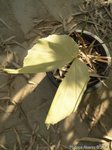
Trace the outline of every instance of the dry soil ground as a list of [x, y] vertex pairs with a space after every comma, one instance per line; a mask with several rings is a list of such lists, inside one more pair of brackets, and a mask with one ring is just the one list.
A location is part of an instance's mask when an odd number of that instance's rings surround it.
[[[105, 150], [112, 149], [111, 143], [112, 139], [112, 72], [110, 67], [109, 79], [106, 82], [107, 87], [102, 85], [97, 89], [85, 94], [77, 112], [61, 122], [47, 130], [44, 121], [53, 97], [55, 93], [56, 88], [50, 81], [46, 75], [46, 73], [42, 73], [30, 75], [11, 75], [1, 72], [0, 73], [0, 149], [3, 150], [53, 150], [64, 150], [75, 149], [77, 144], [80, 145], [88, 145], [92, 146], [97, 145], [102, 146]], [[22, 61], [28, 50], [34, 43], [34, 39], [42, 37], [54, 33], [72, 32], [76, 29], [84, 29], [92, 32], [99, 36], [105, 43], [108, 47], [111, 54], [112, 46], [112, 0], [79, 0], [81, 1], [63, 0], [58, 1], [52, 0], [35, 0], [31, 1], [23, 0], [6, 1], [0, 0], [0, 66], [7, 66], [17, 68], [22, 65]], [[80, 147], [76, 148], [80, 150]]]

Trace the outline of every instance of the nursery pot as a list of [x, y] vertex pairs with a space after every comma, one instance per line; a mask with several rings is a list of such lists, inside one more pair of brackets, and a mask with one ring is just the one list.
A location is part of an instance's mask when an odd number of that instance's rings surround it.
[[[74, 32], [70, 35], [74, 40], [74, 41], [78, 43], [78, 40], [76, 36], [76, 33], [78, 33], [84, 40], [85, 41], [90, 44], [91, 43], [94, 41], [94, 45], [93, 47], [94, 51], [98, 53], [98, 54], [102, 56], [106, 56], [108, 57], [107, 59], [107, 63], [102, 62], [98, 62], [96, 66], [97, 74], [99, 74], [101, 77], [102, 75], [102, 77], [100, 81], [97, 77], [90, 77], [90, 79], [88, 83], [86, 92], [88, 92], [99, 87], [102, 83], [101, 80], [106, 80], [105, 79], [104, 77], [103, 79], [103, 75], [105, 77], [107, 77], [109, 73], [109, 68], [111, 64], [111, 60], [109, 51], [107, 47], [101, 39], [95, 35], [90, 32], [86, 31], [83, 31], [83, 34], [82, 31], [83, 30], [76, 30], [76, 32]], [[52, 72], [47, 72], [47, 75], [51, 82], [57, 87], [58, 87], [61, 81], [61, 80], [56, 78], [53, 74], [53, 70]]]

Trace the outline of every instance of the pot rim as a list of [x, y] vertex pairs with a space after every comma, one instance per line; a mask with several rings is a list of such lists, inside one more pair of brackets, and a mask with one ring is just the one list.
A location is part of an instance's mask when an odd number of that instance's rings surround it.
[[[96, 40], [100, 45], [101, 43], [101, 45], [103, 48], [105, 52], [108, 57], [107, 67], [104, 72], [108, 72], [107, 71], [111, 65], [111, 56], [109, 52], [109, 50], [103, 41], [96, 35], [90, 32], [85, 30], [82, 32], [82, 30], [78, 29], [74, 31], [79, 33], [83, 32], [82, 33], [90, 36]], [[58, 87], [59, 85], [59, 83], [52, 74], [52, 72], [47, 72], [47, 75], [48, 77], [55, 86]], [[103, 84], [102, 83], [102, 82], [99, 81], [99, 82], [94, 85], [87, 88], [86, 91], [87, 93], [92, 91], [96, 89]], [[103, 82], [104, 79], [102, 79]], [[72, 33], [74, 33], [73, 31]]]

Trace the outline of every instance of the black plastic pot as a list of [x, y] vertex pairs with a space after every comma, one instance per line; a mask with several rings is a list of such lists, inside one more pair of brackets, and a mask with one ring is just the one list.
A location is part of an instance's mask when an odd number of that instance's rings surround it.
[[[82, 30], [76, 30], [75, 34], [74, 32], [73, 34], [72, 32], [71, 37], [77, 42], [76, 31], [78, 33], [81, 34], [82, 38], [88, 42], [89, 43], [93, 43], [91, 42], [95, 41], [94, 46], [95, 51], [96, 51], [102, 56], [106, 56], [108, 57], [107, 61], [108, 59], [108, 63], [99, 62], [99, 65], [98, 63], [96, 67], [97, 69], [97, 73], [102, 76], [106, 76], [107, 77], [109, 73], [109, 68], [111, 64], [111, 60], [109, 51], [107, 47], [100, 38], [93, 34], [87, 31], [83, 31], [83, 32], [82, 34]], [[89, 82], [88, 83], [87, 89], [86, 92], [88, 92], [99, 87], [102, 83], [100, 82], [98, 78], [94, 77], [91, 77]], [[47, 75], [48, 77], [55, 86], [58, 87], [61, 81], [62, 80], [57, 79], [53, 76], [53, 72], [48, 72]], [[102, 80], [104, 80], [103, 77]]]

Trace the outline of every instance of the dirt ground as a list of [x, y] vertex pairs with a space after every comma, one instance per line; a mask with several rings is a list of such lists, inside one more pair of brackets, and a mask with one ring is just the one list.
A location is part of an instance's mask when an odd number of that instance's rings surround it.
[[[96, 149], [112, 150], [112, 74], [111, 66], [109, 72], [109, 77], [105, 82], [106, 86], [102, 85], [88, 93], [86, 92], [76, 113], [71, 114], [68, 118], [53, 126], [52, 125], [48, 131], [44, 122], [44, 121], [57, 88], [53, 85], [45, 73], [34, 74], [30, 75], [10, 75], [1, 71], [0, 74], [0, 150], [66, 150], [81, 149], [81, 145], [85, 146], [85, 149], [89, 149], [86, 146], [97, 146]], [[20, 67], [22, 64], [24, 56], [26, 55], [28, 50], [36, 41], [35, 39], [54, 33], [60, 33], [72, 32], [76, 29], [81, 29], [90, 31], [100, 37], [108, 47], [111, 55], [112, 53], [112, 0], [79, 0], [75, 2], [72, 0], [62, 0], [58, 1], [54, 0], [32, 0], [34, 1], [26, 0], [13, 0], [6, 1], [0, 0], [0, 66], [16, 68]]]

